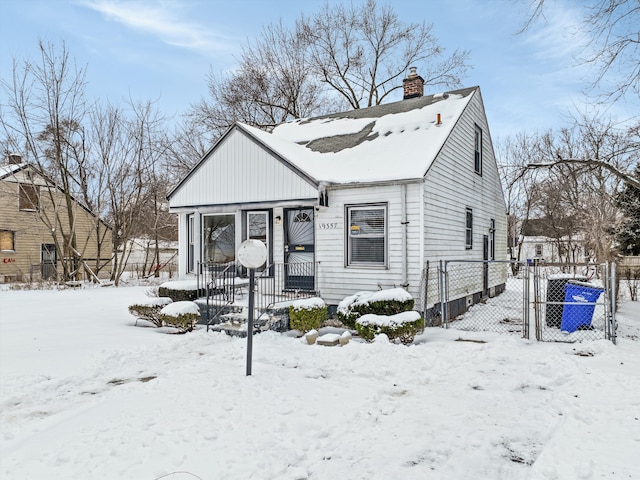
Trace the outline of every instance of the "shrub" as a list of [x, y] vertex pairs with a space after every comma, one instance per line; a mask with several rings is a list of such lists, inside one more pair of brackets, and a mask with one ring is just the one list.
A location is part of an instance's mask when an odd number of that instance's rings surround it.
[[416, 334], [424, 330], [425, 323], [419, 312], [411, 311], [404, 312], [389, 316], [370, 314], [366, 314], [357, 319], [356, 326], [359, 335], [367, 341], [373, 341], [376, 335], [385, 333], [391, 341], [399, 340], [402, 344], [410, 344], [413, 340]]
[[375, 292], [359, 292], [354, 295], [345, 298], [339, 305], [337, 311], [338, 319], [351, 329], [356, 328], [356, 322], [359, 317], [367, 314], [384, 315], [388, 316], [412, 310], [414, 305], [414, 301], [410, 294], [405, 290], [400, 288], [383, 290]]
[[162, 321], [160, 318], [160, 313], [163, 308], [164, 307], [172, 302], [171, 298], [165, 297], [157, 297], [155, 298], [150, 298], [144, 301], [130, 305], [128, 309], [131, 314], [136, 317], [136, 325], [138, 320], [143, 320], [151, 323], [158, 327], [162, 327]]
[[327, 308], [323, 300], [317, 297], [306, 299], [298, 300], [289, 306], [289, 312], [290, 328], [304, 332], [319, 328], [327, 318]]
[[159, 317], [164, 325], [173, 327], [179, 329], [181, 333], [192, 331], [200, 318], [199, 308], [198, 305], [190, 301], [178, 301], [165, 306], [161, 311]]
[[197, 282], [192, 280], [187, 280], [185, 281], [172, 281], [161, 284], [158, 289], [158, 293], [160, 297], [170, 297], [174, 302], [185, 301], [194, 301], [200, 296], [197, 287]]

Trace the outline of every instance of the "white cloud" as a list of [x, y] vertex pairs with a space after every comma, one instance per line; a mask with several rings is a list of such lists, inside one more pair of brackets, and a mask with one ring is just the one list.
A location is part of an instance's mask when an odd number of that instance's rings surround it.
[[540, 19], [523, 34], [526, 39], [526, 43], [534, 50], [534, 55], [539, 58], [543, 58], [553, 61], [563, 61], [567, 67], [575, 63], [575, 58], [588, 44], [589, 36], [582, 23], [584, 7], [574, 7], [562, 2], [545, 2], [544, 17]]
[[233, 49], [233, 42], [213, 33], [202, 25], [184, 20], [180, 16], [180, 5], [172, 1], [167, 1], [151, 4], [149, 2], [113, 0], [78, 0], [78, 4], [100, 13], [109, 19], [120, 23], [132, 29], [155, 35], [167, 44], [192, 50], [207, 52]]

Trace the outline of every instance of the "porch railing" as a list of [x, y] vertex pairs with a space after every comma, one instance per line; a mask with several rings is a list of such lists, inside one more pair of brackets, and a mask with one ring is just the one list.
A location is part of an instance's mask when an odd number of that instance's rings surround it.
[[317, 287], [317, 276], [318, 264], [314, 262], [301, 262], [299, 263], [273, 263], [262, 271], [256, 274], [256, 309], [261, 315], [271, 308], [278, 308], [279, 304], [284, 308], [288, 302], [298, 299], [320, 296]]

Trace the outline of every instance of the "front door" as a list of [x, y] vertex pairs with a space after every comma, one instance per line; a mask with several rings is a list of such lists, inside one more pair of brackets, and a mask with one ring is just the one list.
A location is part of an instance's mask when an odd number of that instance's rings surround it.
[[41, 244], [41, 276], [43, 280], [55, 279], [57, 275], [57, 252], [55, 244]]
[[315, 274], [314, 259], [314, 211], [312, 207], [302, 209], [285, 209], [285, 289], [290, 290], [302, 290], [313, 291]]

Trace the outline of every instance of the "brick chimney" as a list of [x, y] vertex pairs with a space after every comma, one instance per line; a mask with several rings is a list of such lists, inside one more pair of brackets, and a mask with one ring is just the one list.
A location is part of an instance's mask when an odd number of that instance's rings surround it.
[[403, 85], [404, 95], [403, 99], [408, 99], [423, 96], [424, 92], [424, 79], [416, 73], [416, 67], [410, 67], [410, 72], [408, 76], [403, 81]]

